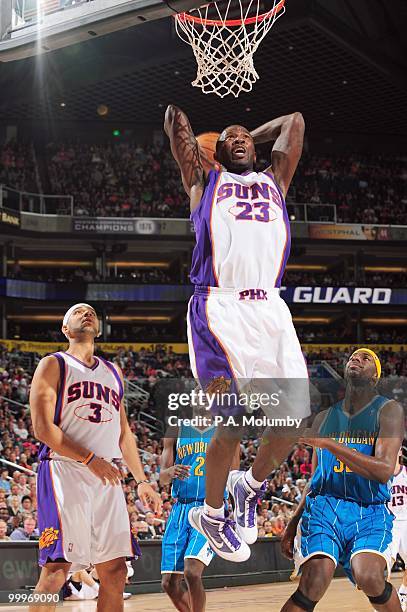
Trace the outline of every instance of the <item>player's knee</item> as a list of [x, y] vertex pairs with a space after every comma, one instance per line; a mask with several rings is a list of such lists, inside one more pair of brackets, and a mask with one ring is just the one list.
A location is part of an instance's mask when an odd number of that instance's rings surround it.
[[162, 588], [167, 595], [171, 598], [175, 593], [177, 589], [171, 574], [163, 574], [162, 577], [161, 584]]
[[353, 570], [353, 575], [358, 588], [362, 590], [366, 595], [376, 596], [383, 592], [385, 584], [384, 576], [383, 571], [379, 572], [372, 571], [368, 568], [364, 569], [358, 568], [357, 571]]
[[124, 559], [118, 559], [111, 562], [102, 569], [99, 567], [97, 568], [100, 582], [103, 588], [111, 590], [123, 590], [126, 582], [127, 574], [127, 568]]
[[186, 582], [188, 586], [194, 585], [201, 582], [201, 577], [202, 573], [201, 570], [195, 567], [186, 567], [184, 571], [184, 577]]
[[37, 590], [46, 593], [58, 593], [61, 589], [65, 582], [67, 578], [67, 569], [66, 571], [60, 568], [54, 570], [50, 569], [45, 573], [43, 572], [40, 577], [39, 581], [37, 585]]
[[328, 587], [332, 578], [334, 567], [333, 562], [329, 559], [316, 559], [316, 558], [308, 561], [304, 566], [301, 578], [300, 587], [301, 592], [312, 601], [318, 602], [322, 598]]

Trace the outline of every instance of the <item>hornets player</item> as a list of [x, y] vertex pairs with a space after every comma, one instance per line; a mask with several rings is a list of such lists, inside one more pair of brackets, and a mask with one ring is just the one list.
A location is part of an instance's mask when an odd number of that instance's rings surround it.
[[304, 442], [314, 447], [313, 460], [313, 475], [308, 489], [286, 530], [282, 542], [283, 552], [289, 557], [294, 556], [296, 567], [302, 569], [299, 587], [282, 608], [282, 612], [312, 611], [325, 593], [333, 577], [336, 566], [340, 562], [349, 577], [366, 595], [377, 611], [399, 612], [401, 608], [397, 594], [385, 577], [385, 570], [390, 571], [390, 566], [393, 516], [388, 509], [393, 472], [404, 431], [404, 417], [402, 408], [398, 403], [376, 393], [375, 386], [381, 374], [381, 364], [376, 354], [366, 347], [353, 352], [345, 368], [346, 391], [344, 399], [316, 417], [311, 435], [303, 438]]
[[[177, 440], [175, 436], [165, 438], [161, 462], [160, 483], [164, 485], [172, 482], [172, 496], [176, 501], [172, 509], [163, 538], [161, 572], [163, 576], [162, 586], [179, 612], [202, 612], [205, 608], [206, 597], [201, 578], [204, 568], [209, 565], [214, 555], [206, 538], [192, 527], [188, 521], [189, 510], [204, 503], [205, 491], [206, 451], [215, 430], [215, 426], [211, 424], [204, 429], [183, 425], [179, 428]], [[234, 463], [238, 464], [240, 456], [236, 455]], [[206, 416], [209, 422], [211, 417]]]
[[[253, 393], [268, 393], [282, 390], [279, 405], [271, 404], [261, 406], [269, 417], [307, 417], [309, 413], [308, 372], [288, 307], [278, 294], [290, 249], [290, 229], [285, 198], [302, 152], [305, 121], [299, 112], [273, 119], [250, 133], [244, 126], [232, 125], [225, 128], [218, 138], [215, 158], [219, 168], [207, 171], [187, 116], [173, 104], [167, 108], [164, 128], [170, 140], [172, 153], [180, 169], [185, 190], [190, 199], [191, 220], [194, 224], [196, 240], [190, 277], [196, 289], [189, 303], [187, 322], [190, 360], [193, 374], [206, 392], [211, 385], [214, 392], [223, 394], [224, 406], [215, 405], [215, 414], [225, 418], [240, 415], [243, 408], [229, 403], [229, 398], [247, 388]], [[251, 555], [249, 545], [257, 540], [256, 507], [263, 493], [264, 480], [287, 456], [292, 445], [298, 438], [298, 430], [278, 435], [264, 434], [265, 443], [260, 446], [253, 466], [247, 471], [231, 475], [228, 487], [235, 501], [235, 524], [225, 517], [222, 499], [234, 453], [240, 441], [237, 430], [233, 436], [226, 428], [218, 428], [207, 452], [206, 500], [203, 507], [192, 509], [189, 516], [192, 525], [207, 538], [218, 555], [227, 560], [241, 563]], [[255, 145], [274, 141], [269, 167], [257, 172], [254, 168], [256, 160]]]
[[395, 562], [398, 554], [402, 558], [405, 568], [403, 580], [398, 592], [403, 612], [407, 611], [407, 440], [404, 440], [403, 446], [399, 454], [399, 460], [396, 465], [391, 492], [391, 499], [388, 504], [389, 509], [395, 517], [393, 524], [392, 558]]

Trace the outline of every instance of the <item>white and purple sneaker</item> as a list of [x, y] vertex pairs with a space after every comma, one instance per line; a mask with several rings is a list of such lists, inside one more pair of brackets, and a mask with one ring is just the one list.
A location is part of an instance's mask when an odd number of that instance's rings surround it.
[[236, 532], [234, 522], [224, 518], [220, 519], [209, 516], [204, 511], [204, 506], [191, 508], [188, 514], [188, 518], [191, 525], [207, 539], [213, 551], [223, 559], [234, 562], [242, 562], [247, 560], [250, 556], [251, 552], [249, 547], [240, 537]]
[[234, 500], [235, 507], [234, 512], [234, 516], [236, 524], [236, 529], [241, 538], [248, 544], [252, 544], [256, 541], [258, 536], [257, 521], [257, 509], [258, 501], [262, 499], [265, 489], [265, 482], [260, 489], [254, 489], [247, 483], [244, 471], [234, 470], [230, 472], [227, 483], [227, 487]]

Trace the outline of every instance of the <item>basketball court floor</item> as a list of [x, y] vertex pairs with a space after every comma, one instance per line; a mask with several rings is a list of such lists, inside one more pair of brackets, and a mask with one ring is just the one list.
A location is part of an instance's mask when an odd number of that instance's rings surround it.
[[[207, 611], [222, 612], [229, 610], [236, 612], [248, 612], [255, 607], [270, 612], [279, 612], [283, 604], [295, 588], [292, 583], [274, 583], [267, 585], [254, 585], [242, 587], [234, 587], [212, 590], [207, 592]], [[372, 612], [372, 607], [362, 593], [357, 591], [346, 578], [340, 578], [333, 581], [328, 592], [317, 607], [319, 612], [368, 612]], [[146, 595], [135, 595], [124, 603], [125, 612], [174, 612], [175, 608], [171, 604], [167, 596], [163, 594], [148, 594]], [[85, 602], [64, 602], [63, 609], [72, 612], [92, 612], [96, 610], [96, 601], [87, 601]], [[0, 606], [0, 611], [26, 612], [27, 608], [18, 606]], [[398, 588], [401, 581], [399, 574], [397, 578], [392, 579], [393, 585]]]

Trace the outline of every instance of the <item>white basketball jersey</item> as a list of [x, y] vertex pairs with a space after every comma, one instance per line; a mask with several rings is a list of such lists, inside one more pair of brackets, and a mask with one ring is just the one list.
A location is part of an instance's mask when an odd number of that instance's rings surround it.
[[290, 250], [290, 227], [284, 198], [272, 175], [265, 172], [250, 172], [240, 175], [225, 171], [217, 172], [211, 170], [201, 202], [191, 216], [195, 226], [196, 242], [192, 260], [191, 281], [196, 285], [240, 289], [250, 289], [279, 287]]
[[[66, 435], [79, 444], [92, 451], [98, 456], [107, 459], [122, 457], [119, 443], [121, 431], [120, 420], [120, 407], [123, 394], [123, 388], [121, 380], [112, 363], [95, 356], [95, 363], [91, 368], [76, 358], [64, 352], [59, 352], [54, 355], [59, 361], [61, 377], [57, 401], [55, 409], [54, 423], [58, 425]], [[57, 456], [45, 446], [40, 452], [40, 458]]]
[[402, 465], [400, 471], [393, 479], [391, 491], [391, 499], [388, 504], [389, 509], [395, 516], [397, 520], [407, 520], [407, 467]]

